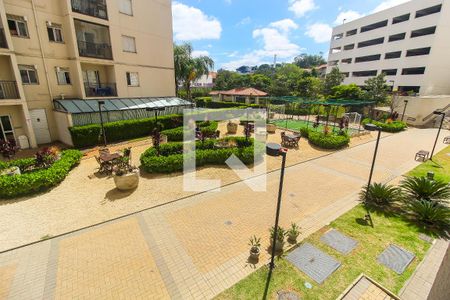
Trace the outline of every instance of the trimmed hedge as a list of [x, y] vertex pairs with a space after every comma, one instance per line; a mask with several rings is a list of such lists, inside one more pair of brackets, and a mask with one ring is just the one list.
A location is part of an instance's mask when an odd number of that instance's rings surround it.
[[245, 107], [260, 108], [261, 106], [262, 105], [254, 104], [249, 104], [233, 102], [217, 101], [212, 101], [212, 97], [199, 97], [201, 98], [196, 98], [195, 100], [197, 107], [212, 108], [247, 108]]
[[[244, 164], [252, 164], [254, 161], [254, 143], [252, 139], [247, 141], [244, 137], [230, 137], [221, 140], [233, 140], [237, 142], [237, 147], [221, 149], [214, 149], [214, 144], [218, 142], [219, 140], [212, 139], [202, 142], [197, 140], [195, 154], [197, 167], [211, 164], [220, 165], [224, 165], [227, 159], [233, 154], [237, 156]], [[184, 170], [183, 169], [183, 143], [179, 142], [171, 142], [160, 146], [160, 156], [158, 156], [155, 148], [149, 148], [142, 154], [140, 159], [143, 169], [149, 173], [170, 173]]]
[[[38, 170], [20, 175], [9, 176], [5, 175], [0, 177], [0, 198], [12, 198], [40, 192], [48, 189], [62, 182], [72, 168], [79, 163], [82, 156], [81, 152], [77, 150], [66, 150], [61, 153], [61, 158], [50, 166], [50, 168]], [[7, 163], [8, 166], [16, 166], [23, 167], [25, 163], [29, 163], [32, 159], [22, 160], [12, 161]]]
[[[184, 136], [184, 132], [183, 127], [179, 127], [175, 128], [162, 131], [161, 134], [163, 134], [167, 136], [169, 142], [182, 141], [183, 141]], [[200, 122], [198, 125], [203, 135], [209, 136], [213, 134], [217, 131], [218, 126], [218, 122], [216, 121], [212, 121], [208, 122]]]
[[[127, 120], [105, 123], [104, 124], [105, 131], [108, 142], [116, 142], [147, 136], [151, 134], [156, 125], [154, 117], [142, 119]], [[92, 125], [77, 126], [69, 128], [74, 146], [78, 148], [82, 148], [94, 146], [98, 144], [100, 139], [101, 125], [99, 124], [90, 124]], [[162, 129], [169, 129], [177, 127], [183, 124], [183, 115], [168, 115], [164, 116], [158, 117], [158, 122]]]
[[308, 135], [308, 139], [311, 144], [324, 149], [339, 149], [348, 146], [350, 142], [350, 137], [346, 134], [341, 135], [331, 134], [332, 133], [325, 135], [325, 134], [321, 132], [309, 131]]
[[387, 132], [393, 133], [400, 132], [406, 129], [408, 125], [404, 122], [398, 121], [393, 121], [389, 123], [381, 122], [373, 120], [369, 118], [367, 118], [362, 121], [363, 126], [369, 123], [371, 123], [382, 128], [382, 131]]

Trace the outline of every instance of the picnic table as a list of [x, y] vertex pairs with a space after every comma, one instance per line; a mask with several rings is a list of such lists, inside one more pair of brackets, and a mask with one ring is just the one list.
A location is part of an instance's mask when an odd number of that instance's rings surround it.
[[110, 162], [122, 157], [123, 156], [119, 153], [104, 153], [100, 154], [100, 159], [105, 162]]
[[286, 147], [288, 146], [292, 147], [296, 147], [300, 146], [298, 144], [300, 140], [301, 136], [299, 134], [289, 133], [282, 132], [281, 134], [282, 140], [282, 145]]

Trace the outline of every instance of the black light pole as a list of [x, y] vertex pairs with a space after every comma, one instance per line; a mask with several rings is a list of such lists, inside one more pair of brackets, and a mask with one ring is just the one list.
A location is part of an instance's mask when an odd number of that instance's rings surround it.
[[100, 117], [101, 126], [103, 139], [104, 143], [104, 147], [107, 147], [107, 144], [106, 135], [103, 122], [102, 109], [102, 105], [106, 104], [105, 103], [104, 101], [98, 101], [98, 105]]
[[402, 115], [401, 121], [403, 122], [404, 121], [404, 117], [405, 115], [408, 102], [408, 100], [404, 100], [404, 109]]
[[368, 190], [370, 187], [372, 179], [374, 168], [378, 150], [380, 138], [381, 136], [381, 127], [377, 126], [373, 124], [367, 124], [364, 126], [366, 130], [371, 131], [378, 131], [375, 149], [374, 153], [370, 172], [367, 187], [366, 195], [364, 201], [364, 205], [367, 213], [365, 217], [366, 221], [368, 221], [372, 227], [374, 227], [372, 219], [369, 211], [367, 206], [367, 202]]
[[440, 124], [436, 138], [432, 151], [430, 156], [430, 160], [432, 160], [434, 153], [435, 149], [440, 133], [440, 132], [442, 128], [445, 117], [445, 112], [439, 111], [435, 111], [432, 113], [436, 115], [440, 115], [442, 116]]
[[159, 132], [158, 117], [158, 112], [162, 111], [166, 111], [165, 110], [164, 106], [163, 108], [159, 107], [154, 107], [156, 108], [146, 108], [146, 111], [150, 112], [154, 112], [155, 116], [155, 127]]

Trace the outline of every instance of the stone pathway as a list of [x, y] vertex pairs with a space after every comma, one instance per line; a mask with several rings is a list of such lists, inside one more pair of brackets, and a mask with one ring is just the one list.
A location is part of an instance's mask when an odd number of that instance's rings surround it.
[[[254, 234], [261, 236], [264, 250], [269, 244], [269, 229], [273, 222], [279, 175], [278, 171], [268, 174], [268, 192], [253, 192], [242, 182], [223, 187], [220, 192], [211, 192], [186, 198], [82, 230], [0, 254], [0, 299], [121, 298], [126, 297], [152, 299], [210, 299], [266, 263], [269, 257], [266, 251], [262, 251], [260, 262], [257, 266], [247, 263], [248, 251], [248, 238]], [[281, 225], [286, 227], [292, 222], [297, 222], [302, 228], [302, 235], [299, 240], [319, 229], [356, 205], [358, 193], [367, 180], [374, 143], [372, 142], [287, 168], [281, 215]], [[386, 182], [396, 178], [418, 164], [413, 160], [415, 151], [433, 144], [436, 130], [412, 130], [383, 138], [373, 180]], [[438, 144], [438, 151], [445, 146]]]

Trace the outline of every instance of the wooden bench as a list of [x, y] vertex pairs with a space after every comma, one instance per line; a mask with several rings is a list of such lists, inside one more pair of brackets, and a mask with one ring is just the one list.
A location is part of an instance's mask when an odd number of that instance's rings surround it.
[[444, 141], [443, 139], [444, 144], [450, 144], [450, 136], [444, 137]]
[[429, 151], [421, 150], [417, 152], [415, 156], [415, 160], [422, 159], [420, 160], [425, 161], [427, 160], [429, 155]]

